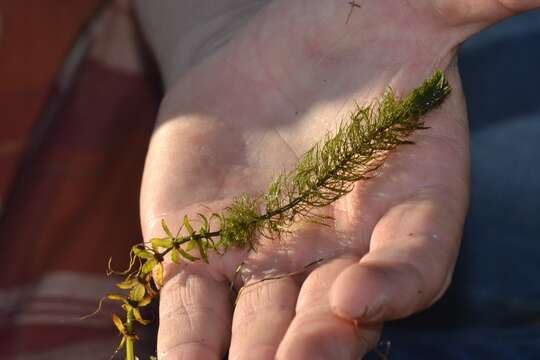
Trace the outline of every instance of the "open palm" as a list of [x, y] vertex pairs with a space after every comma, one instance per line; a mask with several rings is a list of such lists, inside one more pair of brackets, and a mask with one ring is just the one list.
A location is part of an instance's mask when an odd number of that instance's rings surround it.
[[[457, 44], [489, 23], [512, 14], [509, 6], [495, 0], [463, 1], [394, 0], [358, 1], [359, 7], [342, 0], [276, 0], [268, 4], [224, 46], [200, 62], [170, 88], [161, 108], [159, 121], [149, 149], [142, 190], [142, 221], [145, 238], [161, 235], [159, 223], [163, 217], [170, 224], [180, 223], [181, 216], [220, 210], [242, 193], [261, 193], [276, 174], [294, 167], [298, 158], [360, 104], [373, 102], [390, 86], [398, 95], [405, 95], [438, 69], [445, 70], [454, 91], [442, 107], [425, 117], [429, 129], [413, 134], [414, 145], [400, 147], [370, 181], [356, 184], [355, 190], [325, 210], [334, 219], [329, 228], [304, 224], [280, 241], [262, 240], [256, 251], [233, 249], [224, 256], [211, 256], [210, 264], [166, 265], [166, 284], [161, 293], [158, 356], [162, 359], [219, 359], [230, 345], [230, 359], [355, 359], [375, 344], [382, 321], [408, 316], [434, 303], [448, 286], [458, 249], [468, 198], [468, 135], [465, 108], [455, 59]], [[243, 290], [233, 310], [228, 282], [232, 281], [239, 287], [255, 283]], [[297, 276], [278, 276], [304, 269], [307, 264], [322, 259], [316, 266]]]

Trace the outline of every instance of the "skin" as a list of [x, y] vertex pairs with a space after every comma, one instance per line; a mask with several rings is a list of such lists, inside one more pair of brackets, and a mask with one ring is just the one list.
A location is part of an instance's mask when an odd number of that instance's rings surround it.
[[[413, 134], [413, 146], [403, 146], [393, 153], [374, 179], [356, 185], [355, 190], [325, 211], [336, 219], [329, 228], [300, 224], [293, 234], [279, 241], [262, 240], [256, 253], [233, 248], [224, 257], [212, 256], [209, 264], [166, 265], [166, 283], [161, 292], [158, 355], [160, 359], [219, 359], [228, 348], [230, 359], [356, 359], [375, 346], [384, 321], [406, 317], [433, 304], [444, 293], [451, 279], [468, 202], [469, 160], [467, 119], [456, 61], [457, 46], [468, 37], [504, 18], [540, 6], [540, 1], [482, 0], [362, 0], [346, 22], [351, 7], [345, 0], [276, 0], [270, 2], [231, 37], [230, 41], [178, 76], [164, 64], [174, 64], [163, 50], [157, 53], [168, 87], [148, 153], [141, 194], [143, 232], [146, 239], [162, 235], [159, 223], [163, 217], [170, 224], [178, 224], [183, 215], [222, 210], [237, 194], [263, 192], [273, 175], [293, 167], [299, 156], [354, 110], [354, 103], [370, 103], [391, 86], [398, 95], [405, 95], [438, 69], [445, 71], [454, 90], [444, 105], [424, 118], [430, 128]], [[260, 282], [265, 276], [295, 272], [314, 260], [326, 259], [301, 275]], [[228, 285], [233, 280], [237, 288], [247, 285], [233, 306]], [[242, 264], [239, 276], [234, 275], [238, 265]]]

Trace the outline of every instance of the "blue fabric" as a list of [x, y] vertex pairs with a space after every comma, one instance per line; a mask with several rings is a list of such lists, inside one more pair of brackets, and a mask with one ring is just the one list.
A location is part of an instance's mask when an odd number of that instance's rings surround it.
[[[540, 62], [540, 10], [513, 18], [487, 30], [465, 43], [460, 53], [460, 65], [470, 118], [471, 130], [472, 173], [471, 204], [465, 228], [462, 248], [453, 283], [446, 296], [430, 310], [404, 321], [388, 324], [382, 338], [391, 342], [390, 359], [540, 359]], [[369, 359], [379, 358], [372, 354]]]
[[[411, 332], [390, 330], [386, 332], [385, 337], [392, 338], [388, 353], [391, 360], [421, 360], [425, 359], [448, 360], [481, 360], [540, 359], [539, 345], [540, 325], [538, 326], [527, 326], [512, 328], [483, 328], [440, 331], [415, 331]], [[381, 360], [381, 356], [373, 353], [367, 356], [366, 360]]]

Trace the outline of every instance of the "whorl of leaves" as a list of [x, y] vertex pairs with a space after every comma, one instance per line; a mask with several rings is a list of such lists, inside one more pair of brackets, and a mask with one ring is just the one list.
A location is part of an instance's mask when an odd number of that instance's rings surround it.
[[221, 215], [216, 215], [220, 220], [220, 241], [219, 245], [225, 250], [231, 246], [242, 247], [253, 247], [253, 240], [254, 236], [261, 224], [263, 220], [259, 212], [259, 199], [248, 195], [243, 195], [242, 197], [235, 199], [233, 203], [223, 211]]

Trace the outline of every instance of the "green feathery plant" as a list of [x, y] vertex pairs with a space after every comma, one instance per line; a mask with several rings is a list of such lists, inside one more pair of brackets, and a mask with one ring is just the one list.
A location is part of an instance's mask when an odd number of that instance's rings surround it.
[[369, 179], [396, 147], [403, 144], [411, 144], [410, 136], [415, 130], [426, 129], [421, 117], [442, 103], [449, 94], [451, 90], [443, 72], [438, 71], [404, 99], [397, 99], [390, 88], [378, 102], [362, 107], [357, 105], [347, 121], [341, 123], [334, 134], [330, 134], [303, 155], [293, 171], [279, 175], [273, 180], [264, 194], [256, 195], [245, 194], [233, 200], [232, 204], [221, 212], [209, 215], [197, 214], [201, 224], [195, 229], [187, 215], [183, 219], [179, 232], [173, 234], [166, 223], [162, 221], [164, 237], [151, 239], [148, 243], [132, 246], [129, 267], [124, 273], [111, 270], [110, 261], [108, 275], [114, 274], [126, 276], [124, 280], [116, 286], [126, 291], [127, 295], [109, 294], [104, 299], [119, 301], [126, 313], [125, 320], [113, 313], [112, 320], [123, 337], [113, 357], [125, 346], [126, 360], [135, 360], [134, 343], [138, 339], [135, 329], [135, 323], [146, 325], [149, 321], [142, 318], [140, 309], [150, 304], [163, 285], [163, 260], [168, 253], [174, 263], [202, 261], [208, 263], [208, 254], [212, 251], [222, 256], [231, 247], [255, 249], [260, 237], [278, 238], [299, 220], [324, 224], [327, 218], [316, 213], [315, 209], [325, 207], [352, 191], [356, 182]]

